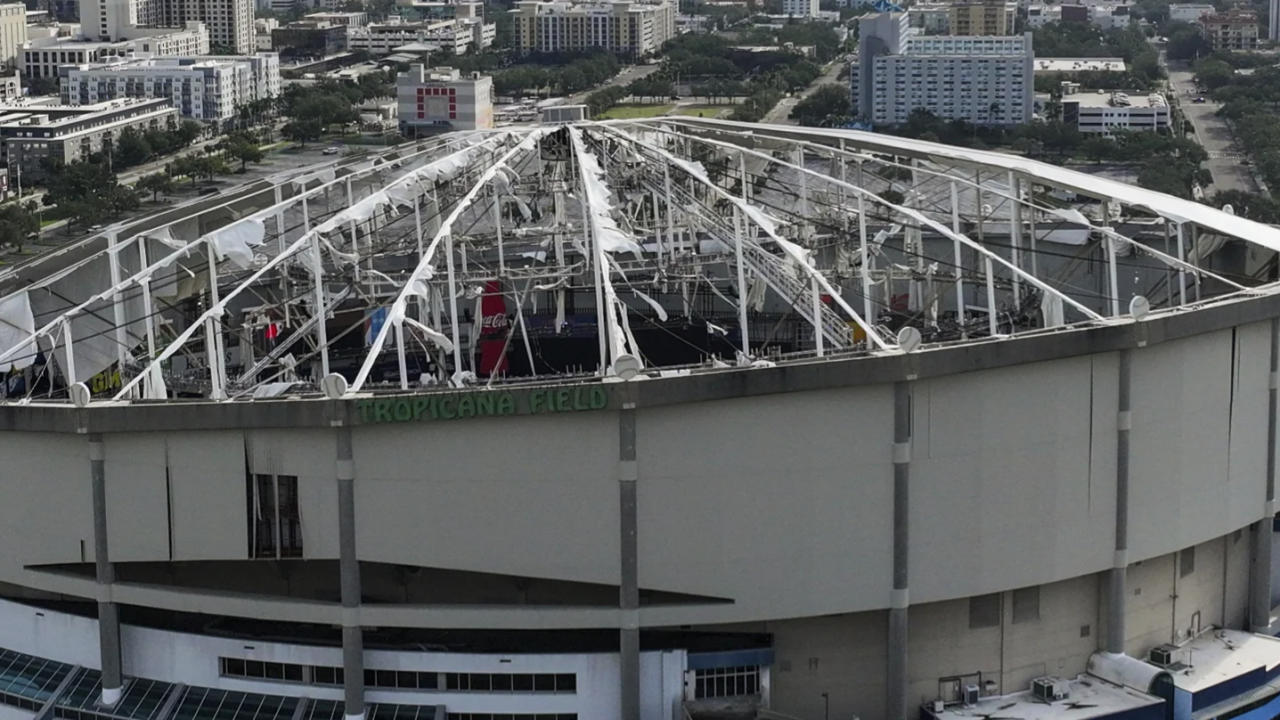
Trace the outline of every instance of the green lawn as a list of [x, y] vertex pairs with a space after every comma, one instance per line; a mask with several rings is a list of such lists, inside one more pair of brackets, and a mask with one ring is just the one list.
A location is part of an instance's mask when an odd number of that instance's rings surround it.
[[733, 110], [734, 105], [722, 104], [720, 105], [697, 105], [681, 106], [674, 109], [673, 113], [679, 115], [713, 118], [722, 116], [726, 116]]
[[631, 119], [655, 117], [663, 115], [670, 111], [674, 106], [670, 104], [656, 104], [654, 105], [619, 105], [611, 108], [600, 116], [606, 119]]

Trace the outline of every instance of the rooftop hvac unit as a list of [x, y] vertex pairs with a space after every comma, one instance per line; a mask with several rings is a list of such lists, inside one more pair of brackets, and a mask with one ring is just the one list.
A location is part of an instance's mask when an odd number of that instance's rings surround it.
[[1177, 650], [1176, 646], [1166, 644], [1152, 648], [1149, 653], [1149, 662], [1154, 665], [1161, 667], [1167, 667], [1175, 663], [1174, 654]]
[[969, 684], [964, 687], [962, 696], [964, 704], [969, 706], [976, 705], [979, 701], [980, 695], [979, 686], [975, 684]]
[[1031, 686], [1031, 692], [1034, 697], [1045, 702], [1051, 702], [1066, 699], [1069, 695], [1069, 686], [1067, 682], [1059, 678], [1048, 676], [1033, 679]]

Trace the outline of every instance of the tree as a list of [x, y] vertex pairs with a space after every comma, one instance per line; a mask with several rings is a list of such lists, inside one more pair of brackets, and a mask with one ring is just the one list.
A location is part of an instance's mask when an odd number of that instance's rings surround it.
[[847, 87], [836, 85], [826, 85], [819, 88], [806, 98], [797, 103], [789, 116], [801, 125], [825, 127], [835, 127], [843, 125], [849, 121], [853, 112], [851, 100]]
[[1109, 156], [1115, 151], [1116, 145], [1111, 139], [1101, 135], [1093, 135], [1082, 142], [1081, 149], [1084, 155], [1095, 162], [1100, 162]]
[[324, 127], [319, 119], [311, 118], [296, 120], [285, 125], [282, 130], [285, 137], [298, 142], [304, 147], [308, 140], [318, 140], [323, 133]]
[[1170, 24], [1166, 29], [1168, 40], [1166, 47], [1166, 54], [1168, 58], [1178, 60], [1189, 60], [1208, 55], [1212, 52], [1212, 48], [1198, 26], [1186, 23], [1179, 22]]
[[125, 128], [114, 143], [114, 161], [118, 167], [128, 167], [140, 164], [151, 158], [153, 154], [153, 150], [143, 133], [138, 132], [135, 128]]
[[94, 224], [119, 216], [122, 212], [137, 208], [139, 199], [132, 189], [120, 185], [115, 175], [100, 163], [76, 162], [67, 165], [55, 164], [46, 180], [47, 190], [43, 200], [44, 204], [57, 206], [67, 212], [73, 220], [87, 225]]
[[153, 193], [153, 201], [158, 201], [161, 195], [170, 194], [176, 189], [176, 185], [172, 177], [163, 172], [142, 176], [134, 185], [135, 190], [143, 192], [149, 192]]
[[34, 213], [30, 203], [26, 206], [20, 206], [15, 203], [11, 203], [0, 207], [0, 244], [13, 246], [20, 254], [27, 238], [39, 232], [40, 225], [39, 221]]
[[229, 157], [241, 161], [241, 172], [245, 171], [248, 162], [258, 163], [263, 160], [264, 154], [253, 137], [245, 133], [235, 133], [222, 142], [220, 146]]

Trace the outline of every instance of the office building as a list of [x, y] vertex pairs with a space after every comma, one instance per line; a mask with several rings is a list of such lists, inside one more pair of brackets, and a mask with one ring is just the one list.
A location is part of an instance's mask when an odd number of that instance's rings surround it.
[[155, 57], [196, 56], [209, 54], [210, 42], [207, 29], [202, 22], [190, 22], [184, 29], [136, 27], [128, 31], [130, 38], [111, 41], [98, 41], [58, 35], [49, 35], [30, 39], [22, 51], [21, 67], [28, 77], [58, 77], [58, 68], [68, 65], [80, 65], [139, 55], [147, 55]]
[[1164, 96], [1158, 93], [1130, 95], [1119, 91], [1102, 94], [1091, 92], [1075, 92], [1064, 95], [1061, 101], [1063, 122], [1085, 134], [1112, 134], [1118, 131], [1133, 131], [1166, 132], [1170, 129], [1170, 109]]
[[818, 0], [783, 0], [782, 11], [783, 15], [790, 17], [803, 18], [816, 18], [819, 14], [819, 4]]
[[1017, 3], [1010, 0], [956, 0], [949, 7], [949, 34], [965, 36], [998, 36], [1009, 35], [1014, 32], [1017, 9]]
[[396, 87], [400, 132], [408, 138], [436, 132], [491, 128], [493, 124], [493, 103], [492, 78], [475, 73], [464, 75], [456, 69], [444, 67], [429, 69], [418, 63], [396, 77]]
[[1020, 36], [920, 36], [909, 31], [906, 12], [874, 13], [861, 19], [858, 62], [851, 68], [851, 90], [859, 118], [877, 125], [893, 125], [905, 122], [913, 110], [924, 109], [939, 117], [984, 125], [1013, 125], [1031, 121], [1033, 102], [1033, 54], [1031, 33]]
[[658, 52], [663, 44], [674, 36], [676, 9], [672, 2], [632, 2], [624, 0], [576, 3], [563, 0], [548, 2], [537, 0], [518, 0], [512, 12], [515, 17], [515, 41], [518, 49], [527, 52], [571, 52], [598, 48], [636, 58], [650, 56]]
[[468, 52], [481, 50], [492, 45], [497, 29], [492, 23], [486, 24], [481, 20], [448, 19], [419, 23], [378, 23], [360, 27], [348, 27], [347, 42], [349, 49], [365, 51], [378, 56], [388, 55], [405, 46], [413, 46], [420, 51], [434, 52], [443, 50], [455, 55], [462, 55]]
[[140, 97], [166, 99], [186, 118], [214, 123], [230, 120], [236, 117], [240, 107], [255, 101], [278, 96], [280, 92], [279, 61], [275, 54], [266, 53], [247, 57], [213, 56], [187, 58], [161, 58], [125, 59], [103, 63], [64, 68], [61, 89], [62, 100], [69, 105], [92, 105], [121, 97]]
[[302, 58], [316, 59], [333, 56], [347, 49], [349, 27], [336, 25], [325, 22], [304, 20], [290, 23], [272, 30], [270, 36], [270, 47], [287, 60]]
[[1216, 9], [1212, 4], [1204, 3], [1177, 3], [1169, 5], [1169, 16], [1171, 21], [1193, 24], [1197, 23], [1203, 15], [1215, 13]]
[[[234, 54], [246, 54], [254, 52], [254, 11], [253, 0], [127, 0], [138, 3], [137, 17], [139, 22], [146, 25], [181, 26], [188, 22], [197, 21], [207, 25], [212, 46]], [[105, 0], [118, 2], [123, 0]]]
[[1254, 50], [1258, 48], [1259, 32], [1259, 20], [1256, 12], [1240, 8], [1233, 8], [1224, 12], [1208, 14], [1201, 16], [1199, 23], [1214, 50], [1241, 51]]
[[307, 14], [303, 19], [307, 21], [321, 22], [348, 27], [362, 27], [369, 24], [368, 14], [364, 12], [318, 12]]
[[41, 102], [19, 101], [0, 105], [0, 144], [3, 148], [4, 163], [8, 166], [20, 167], [23, 174], [34, 177], [40, 174], [43, 160], [48, 159], [64, 163], [84, 160], [110, 146], [114, 138], [127, 128], [142, 130], [173, 127], [178, 121], [177, 111], [164, 99], [123, 98], [72, 107], [56, 102]]

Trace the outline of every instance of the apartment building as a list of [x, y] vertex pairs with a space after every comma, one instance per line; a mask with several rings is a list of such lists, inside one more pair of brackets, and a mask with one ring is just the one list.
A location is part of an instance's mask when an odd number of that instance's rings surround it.
[[869, 14], [860, 20], [859, 59], [851, 69], [851, 91], [859, 117], [876, 125], [895, 125], [906, 121], [914, 109], [924, 109], [939, 117], [984, 125], [1011, 125], [1029, 122], [1033, 112], [1033, 55], [1031, 33], [1020, 36], [921, 36], [910, 31], [906, 12]]
[[445, 67], [426, 69], [422, 64], [416, 64], [397, 76], [397, 110], [401, 134], [410, 137], [431, 133], [455, 130], [470, 130], [493, 127], [492, 78], [478, 73], [463, 74], [459, 70]]
[[206, 122], [222, 122], [236, 117], [239, 107], [256, 100], [280, 95], [279, 58], [270, 52], [252, 56], [212, 56], [188, 58], [147, 58], [115, 61], [66, 69], [61, 86], [62, 101], [69, 105], [90, 105], [119, 98], [139, 98], [166, 99], [184, 117]]
[[178, 122], [178, 112], [165, 100], [129, 98], [71, 107], [55, 103], [32, 103], [28, 101], [0, 104], [0, 155], [5, 165], [20, 168], [24, 174], [39, 175], [45, 158], [67, 163], [83, 160], [108, 146], [127, 128], [141, 130], [172, 127]]
[[1257, 49], [1259, 38], [1259, 19], [1256, 12], [1240, 8], [1233, 8], [1224, 12], [1202, 15], [1199, 22], [1214, 50], [1229, 50], [1236, 51]]
[[998, 36], [1009, 35], [1014, 32], [1017, 9], [1017, 3], [1012, 0], [958, 0], [949, 6], [948, 30], [951, 35], [976, 36]]
[[565, 1], [519, 0], [512, 11], [515, 18], [515, 38], [518, 49], [527, 52], [559, 52], [585, 50], [598, 48], [633, 57], [643, 57], [655, 54], [665, 42], [674, 36], [676, 9], [672, 2], [632, 2], [625, 0], [579, 3]]

